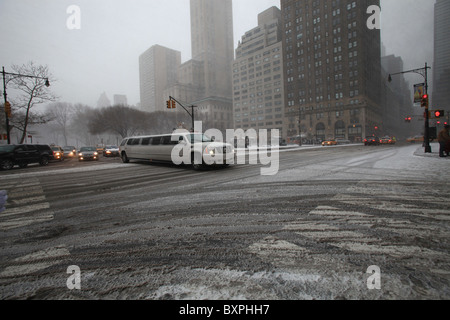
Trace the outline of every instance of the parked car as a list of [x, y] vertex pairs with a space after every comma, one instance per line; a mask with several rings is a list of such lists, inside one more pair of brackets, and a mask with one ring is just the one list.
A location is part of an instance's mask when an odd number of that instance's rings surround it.
[[119, 147], [115, 146], [106, 146], [104, 150], [103, 151], [103, 156], [106, 157], [118, 157], [119, 155]]
[[378, 137], [372, 136], [368, 136], [370, 137], [366, 137], [366, 139], [364, 141], [365, 146], [372, 145], [380, 145], [380, 139]]
[[43, 145], [4, 145], [0, 147], [0, 168], [4, 170], [10, 170], [16, 165], [22, 168], [28, 167], [28, 164], [34, 163], [38, 163], [43, 166], [48, 165], [51, 155], [49, 155], [53, 153], [49, 146]]
[[67, 146], [63, 147], [64, 152], [64, 156], [67, 158], [72, 158], [77, 156], [77, 151], [75, 147], [73, 146]]
[[51, 148], [53, 152], [53, 159], [56, 160], [60, 161], [64, 161], [64, 149], [59, 146], [51, 146]]
[[332, 139], [328, 140], [322, 142], [322, 146], [327, 146], [336, 145], [338, 144], [336, 140]]
[[78, 157], [79, 161], [92, 160], [98, 161], [99, 160], [98, 153], [96, 147], [82, 147], [79, 152], [78, 155]]

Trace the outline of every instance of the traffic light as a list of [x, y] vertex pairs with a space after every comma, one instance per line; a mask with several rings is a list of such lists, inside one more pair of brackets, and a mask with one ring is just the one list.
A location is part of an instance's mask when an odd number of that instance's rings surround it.
[[444, 113], [446, 113], [442, 110], [435, 110], [434, 113], [435, 118], [438, 119], [442, 117], [444, 117]]
[[427, 108], [428, 110], [429, 106], [429, 96], [426, 94], [425, 93], [422, 97], [421, 103], [421, 107]]
[[8, 118], [11, 118], [11, 105], [8, 101], [4, 104], [5, 112]]
[[406, 117], [405, 120], [406, 123], [410, 123], [412, 119], [412, 117]]
[[167, 102], [166, 100], [166, 105], [168, 109], [176, 109], [176, 101], [172, 100], [168, 100]]

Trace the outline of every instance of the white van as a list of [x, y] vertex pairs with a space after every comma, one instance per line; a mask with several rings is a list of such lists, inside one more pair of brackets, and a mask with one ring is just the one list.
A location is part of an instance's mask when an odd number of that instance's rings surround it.
[[201, 133], [174, 133], [174, 134], [143, 136], [130, 137], [123, 140], [119, 148], [120, 155], [123, 162], [127, 163], [131, 160], [139, 160], [169, 162], [179, 165], [182, 164], [191, 165], [197, 170], [209, 165], [220, 166], [224, 167], [234, 163], [235, 150], [229, 143], [215, 142], [207, 136]]

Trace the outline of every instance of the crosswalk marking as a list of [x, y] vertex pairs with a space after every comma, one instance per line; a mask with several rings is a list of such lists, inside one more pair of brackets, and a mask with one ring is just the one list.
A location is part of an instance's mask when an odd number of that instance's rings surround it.
[[69, 256], [70, 254], [69, 250], [64, 246], [50, 248], [27, 255], [16, 259], [11, 262], [13, 265], [7, 267], [0, 273], [0, 277], [4, 278], [9, 277], [14, 277], [22, 275], [27, 275], [47, 268], [53, 265], [55, 265], [61, 262], [63, 258]]
[[[439, 221], [445, 222], [450, 219], [450, 210], [447, 206], [448, 199], [439, 195], [429, 195], [420, 199], [426, 205], [420, 206], [417, 197], [390, 192], [381, 193], [376, 196], [382, 200], [376, 200], [366, 196], [369, 190], [357, 185], [349, 188], [342, 193], [336, 195], [329, 200], [330, 205], [320, 205], [283, 226], [282, 230], [291, 232], [299, 236], [299, 243], [303, 243], [302, 238], [315, 242], [330, 245], [354, 253], [366, 255], [380, 255], [398, 259], [403, 259], [414, 256], [423, 259], [447, 259], [443, 253], [432, 248], [422, 247], [416, 243], [411, 242], [410, 239], [421, 238], [445, 239], [449, 234], [445, 223], [439, 225]], [[294, 256], [299, 262], [306, 257], [312, 263], [320, 261], [321, 257], [320, 249], [312, 254], [308, 246], [302, 247], [290, 242], [272, 237], [253, 244], [249, 248], [250, 252], [260, 255], [264, 259], [271, 258], [275, 252], [274, 264], [280, 267], [294, 267], [293, 262], [288, 260]], [[416, 219], [425, 219], [436, 220], [434, 225], [416, 223]], [[436, 207], [428, 207], [425, 203], [432, 203]], [[436, 269], [436, 273], [443, 273], [442, 269]]]
[[0, 214], [0, 230], [4, 231], [18, 228], [44, 222], [50, 221], [54, 219], [54, 212], [50, 209], [50, 205], [46, 200], [44, 192], [38, 179], [32, 179], [25, 182], [11, 183], [3, 185], [2, 188], [7, 191], [8, 197], [6, 208], [7, 209]]

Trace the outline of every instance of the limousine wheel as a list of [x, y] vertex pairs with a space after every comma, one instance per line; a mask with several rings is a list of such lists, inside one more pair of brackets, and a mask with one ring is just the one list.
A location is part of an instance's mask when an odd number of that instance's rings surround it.
[[129, 163], [129, 160], [125, 152], [123, 152], [121, 156], [122, 162], [125, 163]]

